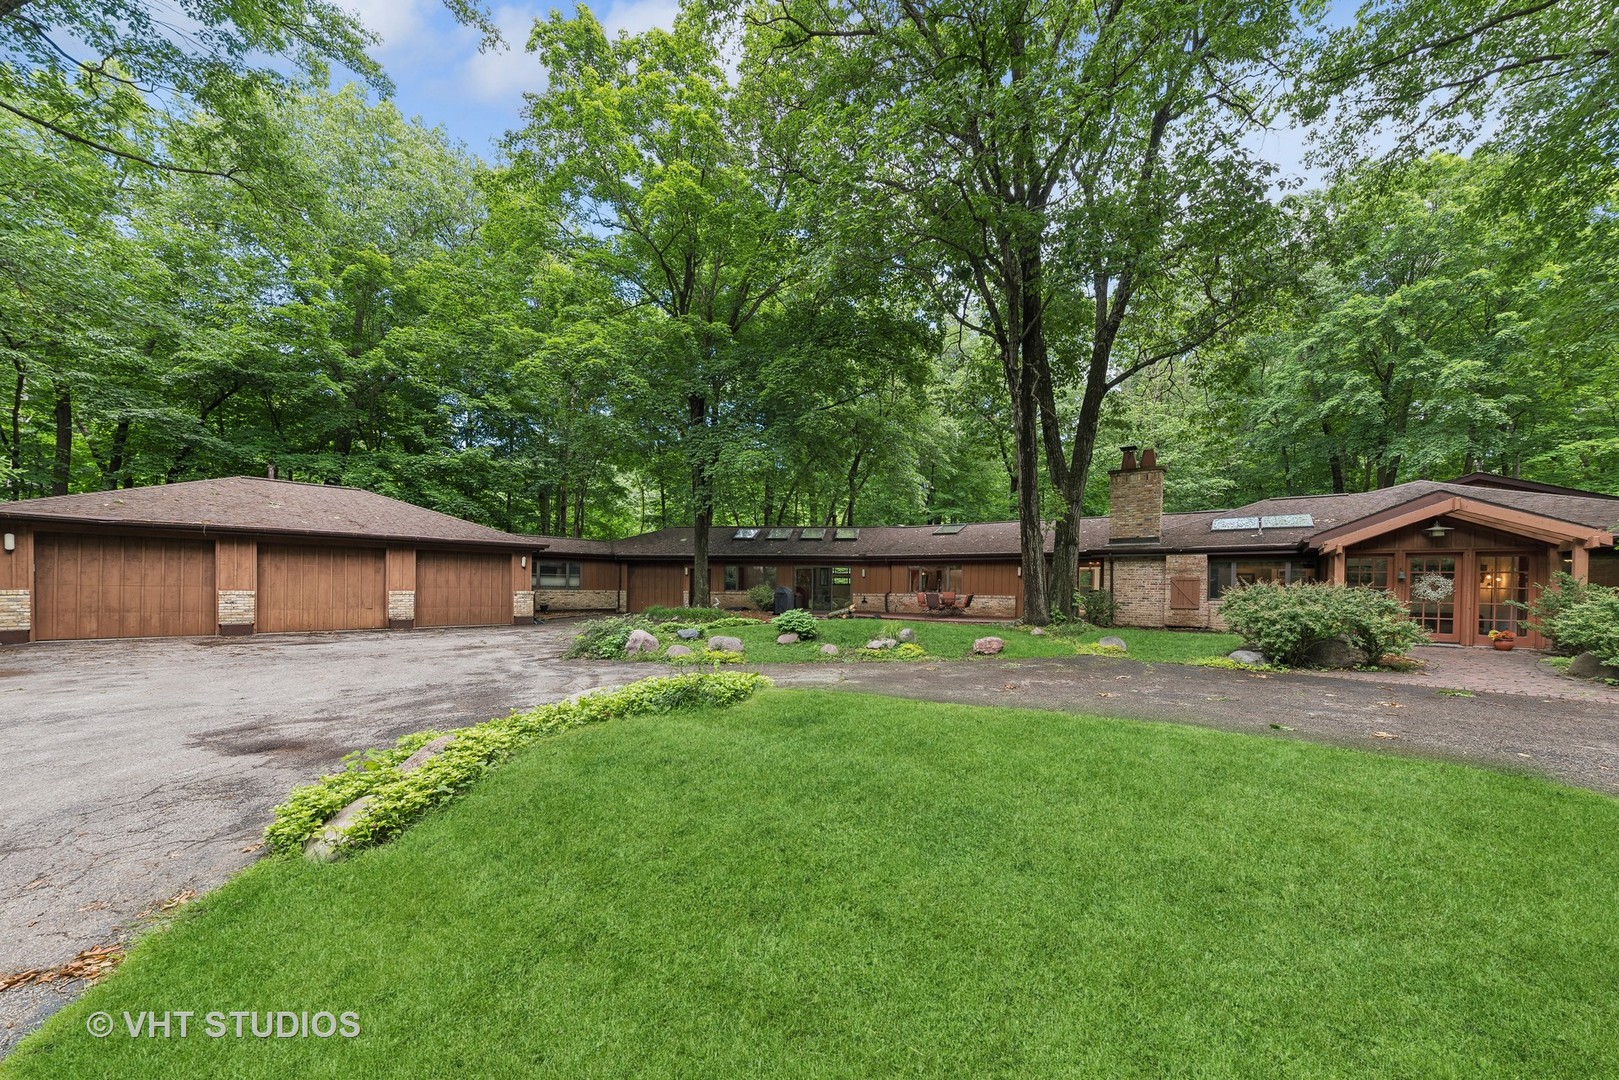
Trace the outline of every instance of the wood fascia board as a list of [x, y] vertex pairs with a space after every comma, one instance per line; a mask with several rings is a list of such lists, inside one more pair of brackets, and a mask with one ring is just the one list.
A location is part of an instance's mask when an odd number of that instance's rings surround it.
[[1316, 537], [1320, 553], [1327, 554], [1342, 552], [1349, 546], [1419, 522], [1424, 518], [1449, 514], [1466, 502], [1462, 497], [1443, 493], [1434, 493], [1406, 504], [1339, 526]]

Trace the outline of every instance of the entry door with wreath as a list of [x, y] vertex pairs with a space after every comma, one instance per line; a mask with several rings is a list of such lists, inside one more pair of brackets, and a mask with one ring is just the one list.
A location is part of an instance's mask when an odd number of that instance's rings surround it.
[[1429, 634], [1436, 641], [1459, 642], [1459, 625], [1456, 615], [1456, 557], [1451, 555], [1413, 555], [1408, 558], [1408, 591], [1410, 614]]

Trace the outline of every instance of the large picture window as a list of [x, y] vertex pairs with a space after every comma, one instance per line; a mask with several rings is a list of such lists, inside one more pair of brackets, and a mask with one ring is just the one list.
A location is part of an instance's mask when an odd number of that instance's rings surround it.
[[959, 565], [946, 565], [942, 566], [913, 566], [909, 568], [910, 592], [950, 592], [961, 591], [964, 584], [963, 568]]
[[536, 588], [543, 589], [581, 588], [581, 564], [576, 562], [536, 563]]
[[724, 567], [724, 591], [743, 591], [759, 585], [775, 586], [777, 582], [777, 567], [773, 565], [760, 565], [728, 564]]
[[1366, 587], [1387, 591], [1390, 586], [1390, 558], [1386, 556], [1362, 556], [1346, 558], [1345, 585], [1352, 587]]
[[1211, 559], [1209, 563], [1209, 600], [1218, 599], [1225, 590], [1236, 586], [1264, 582], [1290, 583], [1314, 580], [1315, 568], [1313, 564], [1294, 560]]

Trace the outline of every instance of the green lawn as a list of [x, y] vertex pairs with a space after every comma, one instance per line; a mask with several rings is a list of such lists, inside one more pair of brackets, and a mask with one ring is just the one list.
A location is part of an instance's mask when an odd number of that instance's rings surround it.
[[[1088, 631], [1080, 635], [1031, 635], [1026, 628], [938, 621], [908, 621], [893, 619], [818, 619], [819, 636], [815, 640], [794, 645], [777, 645], [778, 630], [769, 624], [717, 628], [710, 633], [737, 637], [743, 641], [748, 662], [813, 662], [854, 659], [849, 655], [876, 637], [896, 637], [903, 627], [915, 629], [917, 642], [933, 658], [958, 659], [970, 656], [973, 641], [986, 636], [1001, 636], [1006, 646], [1000, 657], [1013, 659], [1074, 655], [1076, 644], [1093, 644], [1104, 636], [1116, 635], [1127, 642], [1129, 657], [1140, 660], [1174, 662], [1220, 657], [1242, 646], [1237, 635], [1189, 631], [1114, 629]], [[828, 659], [818, 651], [826, 643], [838, 644], [844, 655]], [[678, 640], [671, 634], [660, 634], [660, 639], [666, 646]]]
[[[394, 843], [328, 867], [275, 859], [258, 864], [143, 944], [108, 982], [56, 1017], [7, 1062], [16, 1077], [302, 1076], [811, 1077], [1590, 1077], [1619, 1075], [1619, 905], [1619, 802], [1528, 778], [1438, 763], [1181, 727], [825, 693], [771, 691], [729, 710], [614, 721], [543, 741]], [[355, 1010], [363, 1033], [353, 1039], [92, 1039], [89, 1013], [152, 1010]]]

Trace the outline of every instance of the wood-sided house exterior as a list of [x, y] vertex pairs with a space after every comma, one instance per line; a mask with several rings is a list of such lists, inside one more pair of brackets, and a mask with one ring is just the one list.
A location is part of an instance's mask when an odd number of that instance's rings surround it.
[[227, 635], [276, 632], [512, 624], [532, 621], [532, 558], [539, 546], [533, 538], [516, 536], [358, 489], [238, 477], [0, 503], [0, 643], [95, 638]]
[[[239, 477], [0, 504], [0, 643], [69, 638], [185, 635], [522, 623], [544, 613], [630, 611], [689, 603], [693, 534], [690, 528], [669, 528], [614, 541], [513, 535], [356, 489]], [[1444, 482], [1416, 481], [1366, 493], [1269, 499], [1231, 510], [1163, 513], [1163, 468], [1127, 447], [1121, 467], [1110, 473], [1110, 515], [1082, 521], [1080, 586], [1112, 593], [1118, 625], [1223, 629], [1219, 606], [1226, 588], [1257, 581], [1321, 580], [1386, 589], [1401, 599], [1436, 641], [1467, 645], [1485, 642], [1490, 630], [1514, 630], [1530, 648], [1543, 645], [1519, 609], [1561, 569], [1593, 582], [1619, 585], [1614, 539], [1619, 498], [1484, 474]], [[928, 612], [928, 594], [956, 594], [968, 617], [1007, 620], [1023, 616], [1016, 522], [888, 527], [717, 527], [711, 532], [709, 592], [719, 607], [747, 610], [752, 586], [786, 587], [801, 608], [912, 616]]]
[[[1513, 630], [1529, 648], [1544, 646], [1516, 605], [1531, 600], [1559, 569], [1591, 581], [1619, 585], [1613, 534], [1619, 519], [1619, 497], [1473, 473], [1450, 482], [1416, 481], [1372, 492], [1269, 499], [1231, 510], [1163, 513], [1163, 470], [1150, 452], [1140, 458], [1128, 447], [1120, 468], [1110, 472], [1110, 515], [1082, 521], [1080, 585], [1112, 592], [1119, 626], [1224, 629], [1218, 610], [1225, 589], [1252, 582], [1321, 580], [1386, 589], [1401, 599], [1437, 642], [1467, 645], [1487, 642], [1489, 630]], [[761, 584], [791, 588], [799, 605], [821, 612], [849, 608], [859, 613], [913, 615], [923, 612], [917, 594], [943, 590], [971, 597], [965, 615], [995, 619], [1021, 618], [1022, 604], [1016, 522], [861, 528], [717, 527], [711, 532], [710, 591], [716, 606], [747, 609], [746, 589]], [[613, 542], [547, 539], [535, 598], [549, 610], [642, 610], [652, 605], [679, 607], [689, 602], [692, 529], [668, 528]], [[1432, 597], [1421, 601], [1411, 591], [1418, 581]]]

